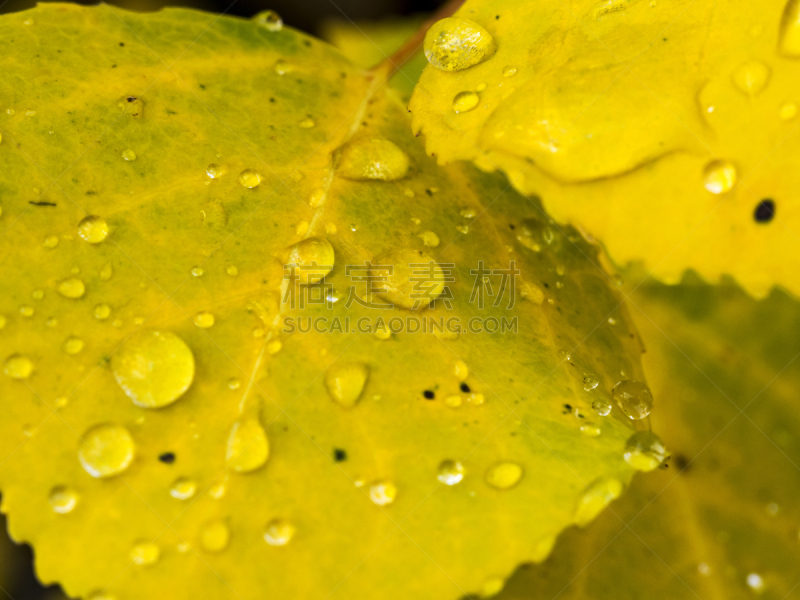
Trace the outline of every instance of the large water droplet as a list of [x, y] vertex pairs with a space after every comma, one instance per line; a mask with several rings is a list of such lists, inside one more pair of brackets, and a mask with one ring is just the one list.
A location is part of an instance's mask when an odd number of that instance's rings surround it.
[[464, 91], [459, 93], [454, 97], [452, 107], [455, 113], [461, 113], [468, 112], [477, 107], [480, 101], [480, 97], [477, 93], [470, 91]]
[[173, 498], [181, 500], [189, 499], [195, 495], [197, 487], [197, 485], [193, 480], [185, 478], [180, 478], [175, 481], [170, 489], [170, 494]]
[[256, 170], [252, 169], [245, 169], [240, 173], [239, 177], [239, 181], [241, 185], [247, 188], [251, 189], [257, 187], [262, 181], [262, 177]]
[[66, 298], [75, 299], [81, 298], [85, 293], [85, 284], [81, 279], [72, 277], [62, 281], [58, 285], [57, 289], [60, 294]]
[[518, 464], [513, 462], [505, 461], [494, 465], [486, 472], [486, 480], [489, 485], [497, 489], [504, 490], [512, 488], [519, 482], [523, 475], [523, 468]]
[[214, 520], [205, 524], [202, 528], [200, 534], [200, 544], [204, 550], [215, 553], [220, 552], [226, 549], [230, 540], [230, 531], [226, 523], [221, 520]]
[[634, 380], [625, 380], [618, 383], [612, 390], [612, 396], [623, 413], [633, 420], [638, 420], [647, 417], [652, 409], [653, 403], [652, 393], [647, 385], [641, 382]]
[[392, 482], [383, 480], [385, 481], [378, 481], [371, 484], [369, 490], [369, 496], [372, 502], [377, 505], [382, 506], [390, 504], [395, 501], [397, 494], [397, 488]]
[[465, 469], [460, 461], [444, 460], [438, 467], [437, 479], [442, 483], [449, 486], [455, 485], [462, 481], [465, 473]]
[[170, 332], [154, 331], [144, 331], [133, 335], [111, 356], [111, 367], [117, 382], [126, 394], [136, 405], [146, 408], [156, 408], [168, 405], [178, 399], [192, 384], [195, 368], [194, 357], [192, 352], [182, 339]]
[[349, 408], [355, 405], [360, 397], [369, 375], [369, 370], [368, 366], [360, 363], [344, 363], [342, 364], [337, 364], [329, 368], [326, 374], [326, 386], [332, 399], [340, 405], [346, 408]]
[[64, 486], [57, 486], [51, 490], [49, 497], [49, 502], [53, 511], [59, 514], [66, 514], [71, 512], [77, 504], [79, 498], [77, 493], [72, 488]]
[[382, 137], [361, 136], [352, 140], [340, 149], [338, 171], [341, 176], [347, 179], [359, 181], [370, 180], [393, 181], [406, 177], [410, 164], [408, 155], [394, 143]]
[[737, 172], [735, 167], [729, 161], [715, 160], [708, 164], [705, 168], [703, 173], [704, 185], [707, 190], [714, 194], [721, 194], [729, 192], [734, 186], [737, 180]]
[[142, 566], [146, 566], [151, 565], [157, 562], [160, 556], [160, 549], [158, 545], [152, 542], [144, 541], [136, 543], [131, 550], [130, 555], [131, 560], [136, 564]]
[[786, 56], [795, 58], [800, 56], [800, 2], [797, 0], [787, 0], [780, 27], [779, 46], [780, 52]]
[[764, 90], [768, 82], [770, 75], [770, 71], [769, 67], [760, 61], [752, 60], [746, 62], [736, 69], [733, 74], [733, 80], [737, 88], [747, 95], [752, 97], [757, 95]]
[[269, 456], [269, 443], [266, 432], [256, 417], [244, 417], [233, 424], [228, 438], [226, 452], [226, 460], [237, 473], [249, 473], [259, 468], [265, 464]]
[[626, 443], [624, 454], [624, 458], [631, 466], [640, 471], [647, 472], [651, 471], [659, 467], [664, 461], [666, 457], [666, 449], [660, 438], [655, 434], [649, 431], [641, 431], [633, 434]]
[[492, 56], [496, 50], [496, 45], [493, 37], [488, 31], [474, 21], [457, 17], [448, 17], [433, 24], [427, 32], [424, 41], [424, 53], [430, 64], [439, 69], [446, 71], [453, 71], [462, 70], [476, 65]]
[[85, 471], [95, 478], [101, 478], [110, 477], [124, 471], [132, 462], [135, 452], [134, 442], [128, 430], [123, 426], [112, 424], [102, 424], [93, 427], [84, 433], [78, 455], [81, 463]]
[[109, 232], [109, 228], [107, 222], [99, 216], [89, 215], [80, 221], [78, 225], [78, 233], [81, 238], [87, 242], [94, 244], [99, 243], [106, 239]]
[[404, 308], [416, 310], [425, 308], [444, 291], [446, 277], [444, 272], [429, 254], [408, 249], [396, 249], [380, 255], [373, 260], [370, 274], [377, 284], [375, 288], [381, 290], [380, 295], [393, 304]]
[[283, 21], [281, 16], [276, 12], [272, 10], [267, 10], [258, 13], [253, 18], [254, 21], [270, 32], [276, 32], [281, 30], [283, 26]]
[[295, 532], [294, 526], [288, 521], [284, 519], [275, 519], [268, 523], [263, 535], [265, 541], [272, 546], [283, 546], [289, 543]]
[[616, 479], [608, 477], [601, 477], [594, 481], [580, 498], [573, 517], [574, 524], [582, 527], [585, 526], [595, 519], [598, 514], [603, 511], [608, 504], [620, 496], [623, 490], [623, 486], [621, 482]]
[[28, 357], [20, 354], [14, 354], [6, 357], [4, 370], [5, 374], [13, 379], [23, 380], [28, 378], [33, 371], [33, 363]]

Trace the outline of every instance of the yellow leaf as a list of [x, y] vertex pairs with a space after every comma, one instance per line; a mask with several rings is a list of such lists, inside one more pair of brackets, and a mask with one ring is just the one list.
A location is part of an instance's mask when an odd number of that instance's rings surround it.
[[551, 557], [541, 565], [519, 569], [497, 600], [550, 600], [556, 595], [564, 600], [642, 598], [751, 600], [755, 598], [795, 598], [800, 577], [800, 520], [796, 499], [800, 493], [800, 450], [797, 390], [800, 385], [800, 305], [785, 294], [776, 292], [758, 303], [731, 286], [711, 288], [694, 278], [677, 287], [653, 286], [632, 296], [633, 312], [649, 344], [644, 364], [655, 394], [668, 400], [653, 413], [653, 420], [673, 452], [669, 470], [636, 479], [625, 496], [585, 531], [565, 531]]
[[[712, 282], [729, 273], [754, 296], [764, 296], [774, 284], [800, 294], [800, 211], [795, 191], [800, 185], [798, 115], [800, 64], [796, 47], [800, 29], [795, 1], [773, 0], [758, 3], [627, 0], [598, 0], [522, 2], [514, 0], [468, 0], [452, 19], [467, 18], [486, 31], [497, 51], [468, 68], [450, 72], [428, 65], [411, 99], [414, 131], [425, 133], [428, 152], [442, 163], [470, 159], [486, 171], [503, 170], [520, 192], [538, 196], [552, 217], [602, 241], [616, 263], [640, 262], [655, 276], [673, 284], [690, 267]], [[426, 39], [426, 51], [434, 57], [440, 35]], [[478, 42], [461, 40], [464, 55]]]
[[[326, 44], [269, 24], [172, 9], [144, 16], [105, 6], [90, 8], [49, 4], [0, 18], [2, 105], [14, 111], [0, 115], [0, 196], [3, 204], [0, 273], [0, 354], [7, 372], [0, 375], [0, 485], [12, 535], [35, 547], [38, 574], [44, 582], [60, 581], [71, 596], [103, 593], [119, 598], [371, 598], [381, 596], [454, 598], [493, 587], [523, 561], [544, 559], [560, 530], [577, 520], [584, 524], [605, 505], [582, 508], [600, 480], [609, 502], [634, 472], [622, 456], [633, 427], [620, 410], [601, 418], [591, 404], [606, 406], [619, 379], [643, 379], [638, 338], [591, 245], [544, 219], [540, 206], [509, 189], [505, 180], [465, 165], [439, 169], [410, 134], [404, 106], [386, 89], [382, 72], [363, 72]], [[80, 280], [82, 293], [58, 293], [66, 279]], [[430, 282], [409, 266], [412, 258], [438, 277]], [[364, 299], [369, 276], [376, 297]], [[503, 319], [519, 332], [499, 331]], [[519, 272], [511, 288], [510, 261]]]

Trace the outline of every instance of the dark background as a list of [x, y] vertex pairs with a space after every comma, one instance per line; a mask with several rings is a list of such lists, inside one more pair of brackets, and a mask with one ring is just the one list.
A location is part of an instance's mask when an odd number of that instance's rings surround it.
[[[175, 0], [167, 2], [160, 0], [110, 0], [109, 4], [143, 12], [157, 10], [164, 6], [183, 6], [248, 18], [261, 11], [269, 9], [277, 11], [283, 18], [286, 25], [317, 35], [325, 21], [336, 20], [352, 21], [378, 20], [432, 12], [442, 4], [444, 0], [270, 0], [266, 2], [259, 0]], [[38, 584], [33, 573], [30, 547], [24, 546], [15, 546], [7, 539], [5, 518], [0, 514], [0, 561], [4, 563], [0, 567], [0, 600], [55, 600], [65, 598], [55, 586], [45, 589]], [[38, 3], [34, 0], [0, 0], [0, 14], [30, 9]], [[76, 3], [86, 5], [93, 5], [98, 3], [83, 0]]]

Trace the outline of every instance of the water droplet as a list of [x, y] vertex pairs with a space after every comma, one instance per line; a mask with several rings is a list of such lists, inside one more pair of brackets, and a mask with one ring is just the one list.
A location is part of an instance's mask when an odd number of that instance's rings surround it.
[[316, 123], [315, 122], [312, 118], [305, 118], [298, 123], [299, 127], [306, 129], [310, 129], [315, 127]]
[[447, 406], [451, 408], [459, 408], [462, 404], [462, 400], [461, 396], [457, 395], [451, 395], [446, 397], [444, 401]]
[[274, 519], [268, 523], [264, 532], [263, 536], [266, 542], [272, 546], [284, 546], [291, 540], [295, 532], [294, 526], [288, 521], [284, 519]]
[[484, 405], [485, 399], [484, 394], [479, 393], [473, 393], [468, 396], [467, 401], [476, 406]]
[[395, 501], [397, 494], [397, 487], [391, 482], [383, 480], [385, 481], [378, 481], [371, 484], [369, 490], [369, 497], [373, 503], [379, 506], [389, 505]]
[[449, 486], [455, 485], [462, 481], [465, 473], [465, 469], [460, 461], [446, 460], [439, 464], [437, 478], [442, 483]]
[[269, 443], [266, 432], [257, 418], [253, 417], [244, 417], [233, 424], [228, 438], [226, 452], [226, 461], [231, 464], [234, 471], [241, 473], [249, 473], [259, 468], [265, 464], [269, 456]]
[[433, 24], [425, 35], [424, 44], [424, 53], [429, 63], [440, 70], [449, 71], [457, 71], [471, 67], [487, 59], [494, 54], [496, 47], [493, 37], [488, 31], [478, 24], [470, 20], [456, 17], [448, 17]]
[[4, 315], [0, 315], [0, 330], [1, 330], [6, 326], [7, 320], [5, 316]]
[[94, 244], [99, 243], [106, 239], [109, 232], [109, 228], [107, 222], [99, 216], [89, 215], [80, 221], [78, 225], [78, 233], [81, 238], [87, 242]]
[[765, 586], [762, 576], [756, 573], [751, 573], [746, 576], [746, 582], [748, 587], [756, 593], [759, 594], [763, 593]]
[[352, 140], [341, 148], [339, 156], [339, 173], [344, 178], [357, 181], [373, 180], [388, 181], [398, 180], [406, 176], [410, 163], [408, 155], [394, 143], [382, 137], [375, 137], [363, 136]]
[[239, 181], [241, 185], [247, 188], [252, 189], [258, 186], [262, 182], [262, 177], [256, 170], [252, 169], [245, 169], [240, 173], [239, 177]]
[[664, 461], [666, 457], [666, 449], [660, 438], [655, 434], [648, 431], [641, 431], [633, 434], [626, 443], [624, 454], [624, 458], [626, 462], [636, 469], [643, 472], [649, 472], [659, 467]]
[[512, 488], [519, 482], [523, 475], [523, 470], [521, 466], [516, 463], [507, 461], [495, 464], [486, 472], [486, 480], [489, 485], [497, 489], [504, 490]]
[[111, 356], [111, 367], [117, 382], [129, 398], [138, 406], [146, 408], [159, 408], [170, 404], [179, 398], [190, 386], [194, 378], [195, 364], [192, 352], [182, 339], [170, 332], [154, 331], [144, 331], [133, 335]]
[[593, 424], [584, 424], [579, 427], [580, 432], [589, 437], [598, 437], [601, 433], [601, 429]]
[[217, 179], [223, 176], [226, 171], [224, 167], [214, 163], [208, 165], [206, 172], [207, 176], [212, 179]]
[[440, 242], [439, 237], [433, 232], [429, 231], [425, 231], [417, 236], [422, 240], [424, 245], [430, 247], [437, 247]]
[[513, 66], [507, 66], [503, 68], [502, 75], [507, 78], [512, 77], [517, 74], [517, 68]]
[[191, 274], [196, 277], [200, 277], [204, 274], [204, 270], [202, 267], [196, 266], [191, 269]]
[[59, 242], [59, 239], [56, 235], [46, 237], [43, 244], [45, 248], [52, 249], [58, 246]]
[[160, 556], [160, 548], [155, 543], [143, 541], [135, 544], [130, 553], [130, 557], [133, 562], [138, 565], [143, 566], [151, 565], [157, 562]]
[[11, 378], [20, 380], [27, 379], [33, 371], [33, 362], [27, 357], [20, 354], [14, 354], [6, 357], [4, 370], [5, 374]]
[[625, 380], [618, 383], [612, 390], [612, 396], [624, 414], [633, 420], [638, 420], [647, 417], [652, 409], [653, 403], [652, 393], [647, 385], [641, 382], [634, 380]]
[[705, 188], [710, 192], [714, 194], [721, 194], [729, 192], [734, 186], [737, 180], [737, 173], [735, 168], [730, 162], [718, 160], [714, 160], [705, 167], [703, 175]]
[[85, 293], [85, 285], [83, 281], [77, 278], [69, 278], [59, 283], [57, 289], [60, 294], [66, 298], [75, 299], [81, 298]]
[[86, 472], [93, 477], [98, 478], [110, 477], [124, 471], [131, 463], [135, 454], [133, 438], [125, 427], [113, 424], [103, 424], [92, 427], [84, 433], [78, 454], [81, 464]]
[[294, 275], [300, 284], [305, 285], [318, 283], [332, 270], [334, 263], [334, 250], [328, 239], [313, 237], [301, 241], [286, 250], [283, 257], [286, 265], [297, 265]]
[[206, 523], [202, 528], [200, 534], [200, 543], [203, 549], [209, 552], [220, 552], [226, 549], [230, 540], [230, 531], [226, 523], [221, 520], [216, 520]]
[[20, 314], [24, 317], [29, 318], [33, 316], [35, 312], [34, 308], [30, 306], [26, 305], [24, 305], [20, 307]]
[[94, 309], [94, 317], [99, 320], [105, 320], [110, 315], [111, 309], [108, 304], [97, 304]]
[[126, 149], [122, 152], [122, 156], [124, 160], [128, 161], [132, 161], [136, 160], [137, 157], [135, 152], [131, 149]]
[[64, 352], [70, 355], [75, 355], [81, 352], [84, 346], [84, 342], [80, 338], [74, 337], [70, 337], [64, 342], [63, 347]]
[[454, 362], [454, 366], [453, 371], [456, 378], [460, 381], [466, 380], [469, 374], [469, 369], [467, 365], [464, 361], [458, 360]]
[[[396, 249], [377, 257], [373, 260], [370, 275], [381, 284], [381, 295], [390, 302], [403, 308], [416, 310], [425, 308], [445, 290], [445, 273], [437, 263], [428, 254], [410, 249]], [[390, 271], [389, 266], [393, 267]]]
[[174, 499], [185, 500], [191, 498], [195, 495], [197, 487], [196, 483], [192, 479], [180, 478], [175, 481], [172, 486], [169, 493]]
[[113, 273], [113, 268], [110, 263], [106, 263], [101, 269], [99, 273], [100, 279], [106, 281], [112, 277]]
[[392, 334], [390, 330], [385, 326], [381, 324], [382, 325], [377, 326], [373, 334], [376, 339], [381, 340], [387, 340], [391, 338]]
[[588, 375], [583, 378], [583, 386], [585, 391], [590, 391], [598, 387], [599, 382], [594, 376]]
[[770, 75], [770, 68], [760, 61], [752, 60], [746, 62], [736, 69], [733, 74], [733, 81], [738, 89], [749, 96], [754, 97], [764, 90], [768, 82]]
[[253, 18], [254, 21], [270, 32], [276, 32], [281, 30], [283, 26], [283, 21], [280, 15], [276, 12], [272, 10], [267, 10], [258, 13]]
[[774, 502], [769, 502], [765, 508], [766, 512], [771, 516], [775, 516], [779, 513], [780, 508], [778, 504]]
[[196, 314], [193, 320], [195, 325], [200, 328], [209, 328], [213, 326], [215, 322], [215, 318], [212, 313], [206, 312], [202, 312], [197, 314]]
[[215, 499], [220, 499], [225, 495], [226, 491], [226, 485], [224, 481], [214, 485], [210, 487], [208, 492], [209, 496]]
[[467, 225], [458, 225], [460, 226], [456, 226], [456, 228], [460, 233], [464, 234], [468, 234], [469, 232], [469, 226]]
[[708, 564], [703, 562], [704, 563], [699, 563], [697, 567], [699, 573], [703, 575], [709, 575], [711, 571], [711, 570]]
[[53, 511], [59, 514], [68, 514], [74, 509], [77, 504], [79, 498], [77, 493], [71, 488], [64, 486], [57, 486], [51, 490], [49, 497], [49, 502]]
[[229, 265], [226, 269], [226, 273], [230, 276], [234, 277], [237, 276], [239, 272], [237, 267], [234, 265]]
[[44, 291], [42, 290], [34, 290], [32, 293], [32, 297], [36, 300], [40, 300], [44, 298]]
[[591, 484], [580, 498], [573, 517], [573, 522], [577, 525], [583, 527], [587, 525], [597, 517], [606, 507], [612, 501], [618, 498], [621, 494], [623, 490], [623, 486], [621, 482], [616, 479], [608, 477], [600, 477]]
[[474, 208], [469, 208], [469, 207], [461, 210], [459, 214], [460, 214], [460, 216], [464, 218], [471, 219], [475, 218], [476, 214], [476, 212]]
[[501, 577], [489, 577], [483, 584], [480, 595], [481, 598], [489, 598], [500, 593], [505, 585], [505, 580]]
[[281, 59], [276, 62], [275, 67], [275, 72], [279, 75], [284, 75], [292, 71], [292, 66], [285, 61]]
[[346, 408], [349, 408], [355, 405], [360, 397], [369, 375], [369, 370], [368, 366], [360, 363], [345, 363], [335, 365], [329, 368], [326, 374], [326, 387], [332, 399], [340, 405]]
[[592, 403], [592, 407], [598, 415], [602, 416], [606, 416], [611, 413], [613, 407], [610, 401], [606, 398], [599, 398]]
[[480, 99], [479, 95], [475, 92], [469, 91], [464, 91], [459, 93], [454, 97], [452, 106], [455, 113], [460, 113], [469, 112], [478, 106]]
[[782, 54], [786, 56], [795, 58], [800, 56], [800, 4], [795, 0], [788, 0], [783, 13], [780, 27], [779, 44], [779, 49]]

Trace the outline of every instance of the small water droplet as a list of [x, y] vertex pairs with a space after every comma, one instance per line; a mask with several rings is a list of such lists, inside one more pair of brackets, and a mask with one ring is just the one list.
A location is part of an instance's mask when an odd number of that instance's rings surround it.
[[85, 293], [85, 284], [81, 279], [75, 278], [70, 278], [59, 282], [57, 289], [60, 294], [66, 298], [75, 299], [81, 298]]
[[183, 500], [191, 498], [195, 495], [197, 487], [196, 483], [193, 480], [185, 478], [180, 478], [175, 481], [170, 489], [169, 495], [176, 499]]
[[284, 264], [291, 265], [297, 265], [298, 268], [294, 274], [300, 284], [305, 285], [318, 283], [332, 270], [335, 260], [333, 247], [328, 240], [324, 238], [313, 237], [301, 241], [287, 249], [283, 254]]
[[44, 298], [44, 291], [42, 290], [34, 290], [32, 293], [32, 297], [36, 300], [40, 300]]
[[45, 238], [44, 243], [44, 248], [52, 249], [58, 246], [59, 242], [59, 238], [54, 235]]
[[78, 454], [80, 462], [86, 472], [93, 477], [98, 478], [110, 477], [126, 470], [134, 458], [135, 449], [132, 437], [125, 427], [113, 424], [102, 424], [93, 427], [84, 433]]
[[467, 398], [468, 402], [476, 406], [484, 405], [485, 401], [485, 396], [481, 393], [471, 393]]
[[360, 363], [345, 363], [335, 365], [329, 368], [326, 374], [326, 387], [332, 399], [340, 405], [346, 408], [349, 408], [355, 405], [360, 397], [369, 375], [369, 370], [368, 366]]
[[226, 452], [226, 461], [232, 466], [233, 470], [239, 473], [249, 473], [259, 468], [265, 464], [269, 456], [269, 443], [266, 432], [257, 418], [253, 417], [244, 417], [235, 422], [232, 427], [228, 438]]
[[598, 387], [599, 381], [595, 377], [591, 375], [586, 375], [583, 380], [583, 386], [585, 391], [590, 391]]
[[252, 169], [245, 169], [240, 173], [239, 177], [239, 181], [241, 185], [247, 188], [252, 189], [258, 186], [262, 181], [262, 177], [256, 170]]
[[7, 320], [5, 316], [4, 315], [0, 315], [0, 330], [1, 330], [6, 326]]
[[451, 395], [446, 397], [444, 401], [447, 406], [451, 408], [459, 408], [462, 404], [462, 400], [461, 396], [457, 395]]
[[460, 461], [446, 460], [439, 464], [437, 478], [442, 483], [449, 486], [455, 485], [462, 481], [465, 473], [465, 469]]
[[613, 407], [610, 401], [606, 398], [598, 398], [592, 402], [592, 407], [597, 414], [601, 416], [606, 416], [611, 413]]
[[6, 358], [4, 370], [5, 374], [13, 379], [23, 380], [28, 378], [33, 373], [33, 363], [29, 358], [21, 354], [12, 354]]
[[721, 194], [729, 192], [735, 186], [737, 179], [737, 172], [733, 164], [727, 161], [715, 160], [710, 163], [705, 167], [703, 175], [705, 188], [710, 192], [714, 194]]
[[643, 472], [649, 472], [659, 467], [664, 461], [666, 457], [666, 449], [660, 438], [655, 434], [649, 431], [641, 431], [633, 434], [626, 443], [624, 454], [624, 458], [626, 462], [636, 469]]
[[131, 149], [125, 149], [122, 153], [122, 158], [127, 161], [132, 161], [136, 160], [137, 157], [135, 152]]
[[747, 585], [751, 590], [757, 594], [760, 594], [764, 592], [765, 586], [764, 581], [762, 576], [756, 573], [749, 573], [746, 577], [746, 581]]
[[272, 546], [283, 546], [289, 543], [295, 533], [295, 528], [290, 522], [284, 519], [274, 519], [268, 523], [263, 535], [265, 541]]
[[78, 225], [78, 235], [84, 240], [89, 243], [96, 244], [102, 242], [108, 236], [109, 230], [107, 222], [101, 217], [93, 215], [89, 215], [80, 221]]
[[653, 405], [653, 399], [652, 394], [648, 386], [640, 381], [632, 380], [624, 380], [616, 384], [612, 391], [612, 396], [624, 414], [633, 420], [639, 420], [648, 416], [652, 409]]
[[232, 390], [236, 390], [240, 388], [241, 383], [238, 379], [234, 378], [230, 378], [228, 382], [228, 388]]
[[454, 366], [453, 371], [456, 378], [460, 381], [466, 380], [469, 374], [469, 369], [467, 365], [464, 361], [458, 360], [454, 362]]
[[101, 280], [107, 281], [112, 277], [113, 273], [113, 266], [109, 263], [105, 263], [99, 272], [99, 276]]
[[224, 167], [217, 164], [213, 163], [208, 165], [206, 172], [207, 176], [212, 179], [217, 179], [223, 176], [226, 171]]
[[110, 306], [107, 304], [97, 304], [94, 309], [94, 317], [99, 320], [104, 320], [108, 318], [110, 314], [111, 310]]
[[733, 79], [734, 83], [739, 90], [749, 96], [754, 97], [764, 90], [767, 85], [770, 75], [770, 70], [768, 66], [760, 61], [752, 60], [746, 62], [736, 69], [733, 74]]
[[35, 311], [33, 307], [26, 305], [24, 305], [20, 307], [20, 312], [21, 316], [28, 318], [32, 317], [34, 315]]
[[191, 274], [196, 277], [201, 277], [204, 273], [204, 269], [198, 266], [196, 266], [191, 269]]
[[711, 570], [708, 564], [703, 562], [698, 564], [697, 568], [699, 573], [706, 576], [710, 574]]
[[509, 461], [505, 461], [496, 464], [489, 468], [486, 474], [486, 480], [489, 485], [497, 489], [504, 490], [512, 488], [519, 482], [523, 475], [523, 469], [519, 464]]
[[379, 506], [389, 505], [395, 501], [397, 494], [397, 488], [392, 482], [383, 480], [371, 483], [369, 490], [369, 497], [373, 503]]
[[480, 25], [470, 20], [457, 17], [448, 17], [433, 24], [426, 33], [423, 46], [425, 55], [429, 63], [440, 70], [449, 71], [457, 71], [471, 67], [487, 59], [494, 54], [496, 47], [495, 41], [490, 33]]
[[440, 242], [439, 237], [433, 232], [429, 231], [425, 231], [417, 236], [422, 240], [424, 245], [430, 247], [437, 247]]
[[476, 212], [474, 208], [472, 208], [468, 207], [461, 210], [460, 211], [460, 216], [464, 218], [471, 219], [475, 218], [476, 214]]
[[787, 102], [782, 105], [779, 110], [779, 115], [782, 120], [788, 121], [794, 119], [797, 114], [798, 110], [797, 104], [793, 102]]
[[276, 62], [275, 67], [275, 72], [279, 75], [284, 75], [292, 71], [292, 66], [285, 61], [281, 59]]
[[70, 337], [64, 342], [63, 347], [64, 352], [70, 355], [75, 355], [81, 352], [84, 346], [84, 342], [80, 338], [74, 337]]
[[477, 107], [480, 101], [480, 97], [476, 92], [468, 91], [464, 91], [459, 93], [454, 97], [452, 107], [455, 113], [460, 113], [469, 112]]
[[315, 122], [312, 118], [305, 118], [298, 123], [299, 127], [306, 129], [310, 129], [315, 127], [316, 123]]
[[340, 149], [338, 173], [344, 178], [357, 181], [375, 180], [386, 181], [394, 181], [406, 177], [410, 164], [408, 155], [394, 143], [382, 137], [375, 137], [364, 136], [353, 139]]
[[215, 318], [214, 315], [208, 312], [202, 312], [197, 314], [196, 314], [193, 320], [195, 325], [200, 328], [209, 328], [213, 326], [215, 322]]
[[618, 498], [621, 494], [623, 490], [623, 485], [619, 480], [608, 477], [600, 477], [591, 484], [580, 498], [573, 517], [573, 522], [577, 525], [583, 527], [587, 525], [597, 517], [606, 507], [612, 501]]
[[220, 552], [226, 549], [230, 540], [230, 531], [226, 523], [221, 520], [214, 520], [205, 524], [202, 528], [200, 534], [200, 545], [206, 551], [215, 553]]
[[253, 18], [254, 21], [270, 32], [276, 32], [281, 30], [283, 26], [283, 19], [278, 13], [272, 10], [268, 10], [257, 13]]
[[111, 356], [111, 367], [117, 382], [129, 398], [138, 406], [145, 408], [157, 408], [169, 405], [180, 397], [191, 385], [194, 377], [195, 365], [193, 353], [182, 339], [170, 332], [154, 331], [143, 331], [133, 335]]
[[517, 68], [513, 66], [507, 66], [503, 68], [502, 75], [507, 78], [512, 77], [517, 74]]
[[601, 429], [593, 424], [584, 424], [579, 427], [580, 432], [585, 435], [589, 437], [598, 437], [601, 433]]
[[49, 502], [52, 509], [55, 513], [62, 514], [67, 514], [73, 511], [79, 499], [78, 494], [71, 488], [64, 486], [57, 486], [51, 490], [49, 497]]
[[237, 276], [239, 272], [237, 267], [234, 265], [229, 265], [226, 269], [226, 273], [230, 276], [234, 277]]
[[142, 541], [135, 544], [131, 550], [130, 555], [131, 560], [136, 564], [142, 566], [146, 566], [151, 565], [157, 562], [160, 556], [160, 548], [155, 543], [151, 542]]
[[225, 482], [224, 481], [214, 485], [210, 487], [208, 492], [209, 496], [214, 499], [218, 499], [222, 498], [225, 494], [227, 490]]

